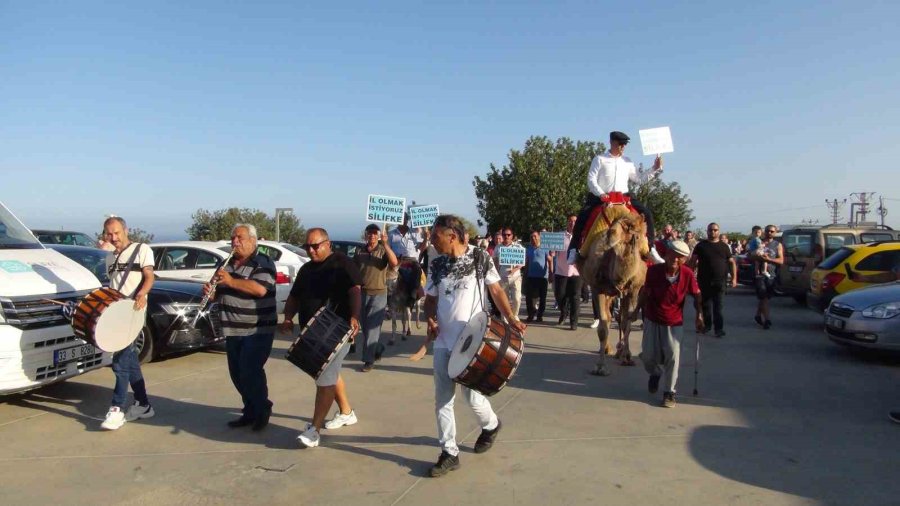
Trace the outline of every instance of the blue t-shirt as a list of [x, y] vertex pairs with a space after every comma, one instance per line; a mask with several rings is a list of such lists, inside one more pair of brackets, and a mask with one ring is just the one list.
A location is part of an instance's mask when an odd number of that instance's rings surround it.
[[527, 277], [538, 278], [545, 277], [547, 272], [547, 257], [548, 251], [540, 247], [529, 245], [526, 250]]
[[753, 237], [748, 241], [747, 246], [747, 252], [749, 253], [753, 252], [757, 249], [759, 248], [762, 243], [762, 240], [758, 237]]

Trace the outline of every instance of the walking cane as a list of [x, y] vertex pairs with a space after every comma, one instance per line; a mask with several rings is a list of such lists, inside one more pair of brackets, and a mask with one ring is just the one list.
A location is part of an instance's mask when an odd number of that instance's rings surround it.
[[700, 346], [700, 335], [698, 332], [696, 335], [695, 360], [694, 383], [693, 395], [696, 396], [698, 395], [698, 374], [699, 368]]

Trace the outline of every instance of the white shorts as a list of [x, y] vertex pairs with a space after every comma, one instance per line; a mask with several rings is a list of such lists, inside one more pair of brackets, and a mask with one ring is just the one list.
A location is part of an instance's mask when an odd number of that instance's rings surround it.
[[332, 386], [336, 385], [344, 359], [349, 352], [350, 344], [348, 341], [337, 351], [336, 355], [329, 365], [325, 368], [315, 382], [316, 385], [321, 387], [326, 386]]

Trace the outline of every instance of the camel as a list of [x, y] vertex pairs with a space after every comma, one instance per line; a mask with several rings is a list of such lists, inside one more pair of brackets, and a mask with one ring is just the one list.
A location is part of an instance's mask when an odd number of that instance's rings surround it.
[[639, 292], [645, 282], [647, 267], [644, 258], [649, 252], [643, 216], [631, 212], [623, 205], [610, 205], [593, 225], [581, 249], [582, 254], [576, 265], [583, 278], [599, 298], [600, 322], [597, 332], [600, 343], [600, 359], [591, 373], [600, 376], [607, 376], [611, 373], [606, 363], [606, 357], [611, 351], [608, 341], [610, 324], [612, 320], [611, 307], [617, 297], [620, 301], [620, 309], [618, 317], [619, 339], [617, 357], [621, 358], [623, 365], [634, 365], [631, 355], [629, 341], [632, 317], [640, 309], [636, 307]]

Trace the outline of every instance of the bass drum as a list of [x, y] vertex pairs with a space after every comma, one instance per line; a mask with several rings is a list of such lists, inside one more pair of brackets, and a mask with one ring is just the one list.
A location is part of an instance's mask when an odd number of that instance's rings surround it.
[[350, 339], [351, 329], [345, 320], [326, 307], [322, 307], [313, 316], [286, 352], [286, 359], [293, 364], [308, 374], [314, 379], [318, 379], [321, 374], [334, 359], [339, 351]]
[[455, 382], [479, 392], [486, 396], [492, 396], [501, 390], [515, 374], [524, 354], [524, 335], [501, 320], [491, 317], [485, 312], [480, 312], [474, 316], [464, 330], [452, 351], [448, 367], [448, 374]]
[[109, 288], [99, 288], [89, 294], [78, 303], [73, 314], [72, 325], [75, 335], [105, 352], [117, 352], [129, 346], [137, 337], [144, 325], [146, 314], [146, 307], [138, 311], [134, 310], [134, 301], [127, 298], [116, 290]]

